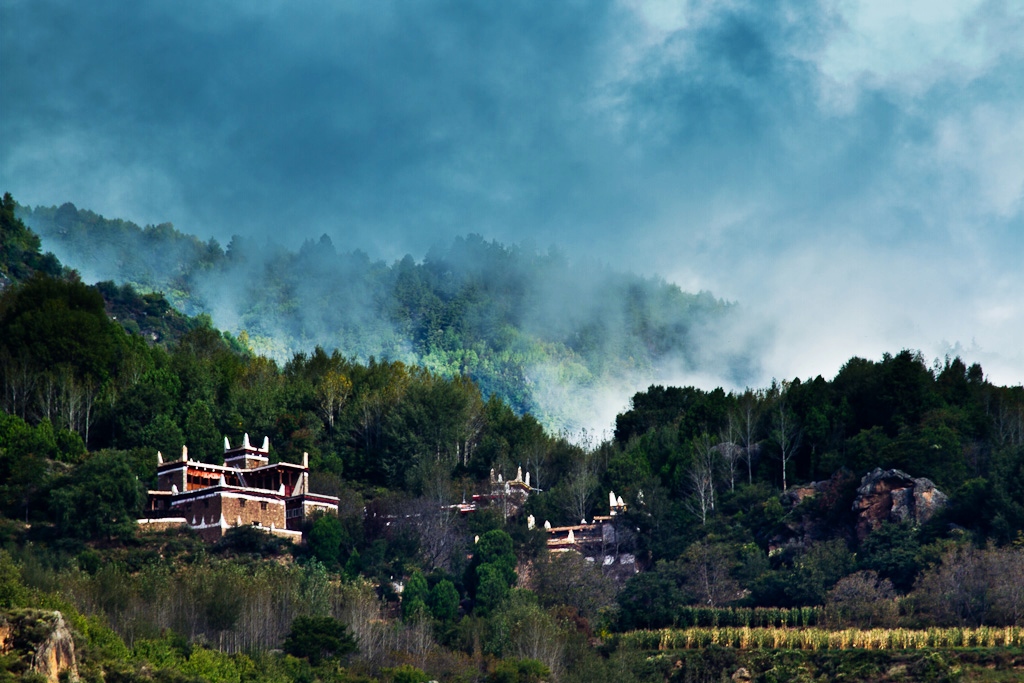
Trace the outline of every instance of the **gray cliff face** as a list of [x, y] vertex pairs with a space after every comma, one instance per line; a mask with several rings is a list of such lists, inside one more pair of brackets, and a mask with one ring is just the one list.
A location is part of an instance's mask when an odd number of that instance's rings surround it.
[[851, 509], [856, 517], [856, 532], [858, 539], [862, 540], [886, 521], [895, 522], [909, 522], [916, 525], [925, 523], [947, 504], [949, 498], [936, 487], [931, 480], [924, 478], [915, 478], [901, 470], [876, 468], [863, 477]]

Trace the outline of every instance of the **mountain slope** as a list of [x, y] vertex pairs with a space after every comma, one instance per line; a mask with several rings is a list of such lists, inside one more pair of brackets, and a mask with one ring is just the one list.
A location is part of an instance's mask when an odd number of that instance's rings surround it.
[[254, 351], [284, 361], [317, 345], [358, 359], [385, 357], [418, 364], [444, 376], [469, 375], [489, 395], [499, 395], [518, 411], [535, 413], [551, 428], [590, 426], [610, 396], [618, 410], [630, 392], [666, 375], [702, 370], [736, 384], [753, 376], [752, 336], [735, 338], [739, 309], [706, 293], [690, 294], [665, 281], [624, 274], [600, 264], [574, 262], [561, 254], [506, 246], [471, 235], [430, 251], [420, 262], [408, 256], [389, 265], [360, 251], [339, 252], [326, 235], [293, 251], [235, 236], [225, 250], [214, 240], [204, 242], [166, 224], [144, 228], [67, 205], [20, 210], [23, 217], [63, 261], [90, 279], [130, 283], [144, 291], [160, 291], [186, 315], [209, 314], [218, 326], [242, 337]]

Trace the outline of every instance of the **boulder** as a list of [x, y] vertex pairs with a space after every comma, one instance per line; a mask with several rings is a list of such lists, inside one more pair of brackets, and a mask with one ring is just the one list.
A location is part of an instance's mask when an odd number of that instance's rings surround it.
[[948, 503], [948, 497], [937, 488], [932, 481], [926, 478], [916, 478], [900, 470], [876, 468], [863, 477], [852, 507], [856, 519], [855, 526], [857, 537], [862, 541], [873, 531], [879, 528], [885, 521], [896, 522], [909, 522], [915, 525], [923, 524]]

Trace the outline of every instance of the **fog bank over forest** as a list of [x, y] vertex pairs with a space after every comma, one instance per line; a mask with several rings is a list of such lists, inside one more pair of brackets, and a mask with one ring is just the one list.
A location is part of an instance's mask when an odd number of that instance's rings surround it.
[[758, 353], [771, 328], [754, 324], [748, 312], [707, 292], [689, 293], [663, 280], [627, 274], [601, 262], [522, 245], [506, 246], [474, 234], [431, 249], [420, 259], [408, 255], [389, 264], [363, 252], [338, 250], [327, 235], [293, 250], [266, 241], [235, 236], [224, 249], [214, 239], [205, 242], [166, 225], [142, 227], [67, 205], [19, 210], [27, 224], [42, 235], [44, 245], [89, 282], [110, 280], [164, 293], [177, 308], [190, 315], [209, 314], [215, 325], [243, 338], [247, 345], [281, 364], [318, 346], [361, 360], [386, 358], [423, 366], [443, 376], [469, 375], [489, 394], [498, 394], [519, 411], [533, 413], [550, 428], [604, 433], [634, 393], [652, 384], [675, 383], [742, 388], [762, 374]]

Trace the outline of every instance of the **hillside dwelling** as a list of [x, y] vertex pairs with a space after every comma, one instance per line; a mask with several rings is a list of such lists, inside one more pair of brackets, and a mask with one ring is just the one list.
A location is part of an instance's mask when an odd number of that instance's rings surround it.
[[151, 530], [187, 526], [198, 531], [203, 539], [211, 542], [219, 539], [231, 528], [246, 525], [298, 542], [302, 540], [301, 527], [305, 520], [315, 513], [338, 513], [338, 497], [309, 492], [308, 454], [304, 453], [302, 465], [284, 462], [269, 464], [269, 438], [265, 437], [261, 448], [252, 447], [246, 433], [241, 447], [232, 449], [226, 436], [224, 444], [224, 466], [189, 460], [187, 447], [183, 446], [180, 459], [165, 462], [161, 453], [157, 453], [157, 490], [149, 491], [145, 515], [138, 523]]
[[525, 479], [521, 465], [514, 480], [504, 480], [500, 473], [496, 475], [493, 467], [490, 472], [489, 493], [472, 495], [470, 503], [463, 499], [462, 503], [445, 506], [446, 509], [454, 511], [464, 515], [476, 512], [489, 507], [498, 506], [506, 519], [520, 514], [527, 499], [532, 492], [540, 492], [540, 489], [530, 486], [530, 473], [526, 472]]
[[[632, 572], [636, 572], [636, 558], [631, 554], [618, 552], [618, 536], [614, 518], [628, 510], [621, 497], [609, 492], [609, 516], [595, 516], [589, 524], [585, 519], [575, 526], [553, 527], [546, 520], [543, 527], [547, 535], [546, 544], [549, 552], [575, 552], [581, 554], [589, 561], [599, 561], [606, 568], [616, 564], [620, 565]], [[528, 519], [528, 528], [533, 529], [535, 525], [535, 520], [532, 515]]]

